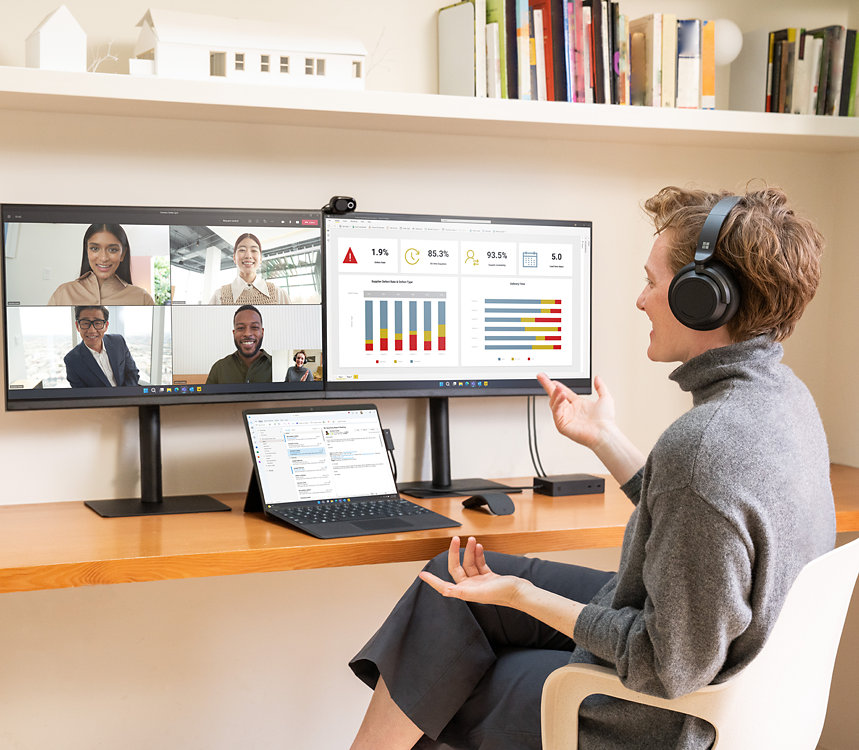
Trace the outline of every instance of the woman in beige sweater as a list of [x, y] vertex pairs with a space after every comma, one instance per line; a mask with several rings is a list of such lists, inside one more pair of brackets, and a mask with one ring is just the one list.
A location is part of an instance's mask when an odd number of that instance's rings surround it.
[[146, 290], [132, 284], [130, 269], [130, 245], [124, 229], [119, 224], [93, 224], [85, 231], [80, 274], [77, 279], [61, 284], [50, 297], [48, 305], [155, 305], [154, 300]]

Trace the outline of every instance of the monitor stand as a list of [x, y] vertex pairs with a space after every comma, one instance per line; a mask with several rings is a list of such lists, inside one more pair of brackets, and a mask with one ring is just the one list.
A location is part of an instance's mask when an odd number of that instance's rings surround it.
[[140, 461], [141, 475], [141, 497], [118, 499], [85, 501], [85, 505], [101, 516], [110, 518], [226, 511], [230, 511], [230, 507], [207, 495], [162, 496], [161, 450], [160, 445], [160, 412], [158, 406], [145, 405], [139, 407]]
[[407, 482], [398, 484], [399, 492], [418, 498], [426, 498], [457, 495], [467, 495], [486, 490], [495, 490], [515, 493], [517, 489], [487, 479], [473, 478], [451, 480], [450, 468], [449, 418], [447, 397], [430, 397], [429, 402], [432, 481]]

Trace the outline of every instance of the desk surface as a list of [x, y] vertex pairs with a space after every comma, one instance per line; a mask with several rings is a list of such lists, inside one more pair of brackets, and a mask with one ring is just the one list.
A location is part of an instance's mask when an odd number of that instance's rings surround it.
[[[79, 502], [0, 506], [0, 593], [93, 585], [421, 560], [428, 559], [447, 548], [451, 535], [476, 535], [489, 550], [518, 553], [619, 546], [632, 506], [613, 480], [606, 479], [606, 494], [552, 498], [527, 491], [514, 495], [516, 514], [493, 517], [479, 511], [463, 511], [460, 497], [416, 501], [462, 523], [460, 528], [325, 540], [319, 540], [265, 519], [261, 514], [244, 514], [242, 494], [219, 495], [232, 512], [111, 519], [102, 518]], [[831, 469], [839, 531], [859, 531], [859, 469], [835, 465]], [[512, 479], [510, 484], [522, 484], [528, 480]]]

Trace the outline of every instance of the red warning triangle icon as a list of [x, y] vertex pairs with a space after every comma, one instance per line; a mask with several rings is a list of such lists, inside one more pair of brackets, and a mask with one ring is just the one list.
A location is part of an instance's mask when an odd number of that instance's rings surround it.
[[357, 264], [357, 260], [351, 248], [350, 247], [342, 263], [353, 264]]

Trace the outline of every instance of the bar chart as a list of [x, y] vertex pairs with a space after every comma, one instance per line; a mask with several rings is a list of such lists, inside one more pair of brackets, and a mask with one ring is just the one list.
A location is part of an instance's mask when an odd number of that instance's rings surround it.
[[484, 347], [485, 351], [501, 350], [562, 350], [563, 332], [563, 304], [561, 299], [510, 298], [484, 298], [483, 303]]
[[364, 291], [364, 347], [366, 352], [419, 352], [445, 352], [447, 347], [446, 325], [447, 309], [447, 292], [418, 291]]

